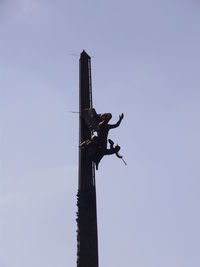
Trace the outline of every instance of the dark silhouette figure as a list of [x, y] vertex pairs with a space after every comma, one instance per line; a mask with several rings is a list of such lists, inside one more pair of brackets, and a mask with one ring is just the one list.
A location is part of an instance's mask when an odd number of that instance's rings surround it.
[[[95, 163], [96, 167], [96, 169], [98, 169], [98, 165], [103, 156], [108, 155], [116, 154], [118, 158], [119, 157], [118, 153], [120, 149], [120, 148], [119, 144], [114, 146], [114, 142], [110, 139], [108, 139], [108, 134], [110, 129], [112, 129], [117, 128], [120, 124], [124, 116], [123, 113], [119, 116], [119, 119], [116, 124], [109, 124], [110, 119], [112, 118], [112, 114], [110, 113], [102, 113], [104, 114], [99, 114], [95, 116], [92, 117], [96, 119], [94, 120], [100, 122], [93, 127], [93, 131], [97, 131], [97, 136], [92, 136], [94, 137], [90, 140], [83, 141], [80, 145], [83, 149], [87, 149], [88, 151], [89, 158]], [[87, 116], [87, 120], [88, 128], [93, 124], [89, 124], [89, 120]], [[110, 146], [108, 150], [107, 146], [107, 142], [109, 142]], [[94, 109], [92, 113], [94, 114]], [[94, 119], [92, 119], [93, 123]]]
[[98, 129], [99, 128], [97, 131], [98, 141], [99, 146], [103, 147], [101, 148], [103, 149], [107, 149], [108, 134], [110, 129], [112, 129], [117, 128], [120, 124], [124, 116], [123, 113], [119, 116], [119, 119], [117, 123], [115, 124], [108, 124], [108, 123], [112, 117], [112, 114], [110, 113], [105, 113], [101, 115], [100, 116], [101, 121], [98, 125]]

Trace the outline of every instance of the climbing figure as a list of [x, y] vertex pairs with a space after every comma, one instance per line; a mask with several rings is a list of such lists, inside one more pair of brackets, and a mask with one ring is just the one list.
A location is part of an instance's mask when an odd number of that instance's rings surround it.
[[[88, 128], [91, 132], [92, 133], [96, 132], [97, 135], [93, 135], [92, 139], [83, 141], [80, 145], [83, 149], [87, 149], [89, 157], [95, 164], [96, 165], [96, 169], [98, 169], [98, 165], [100, 161], [103, 157], [105, 155], [109, 155], [116, 154], [118, 158], [123, 158], [118, 153], [120, 149], [120, 148], [119, 144], [114, 146], [114, 142], [110, 139], [108, 139], [108, 134], [110, 129], [112, 129], [117, 128], [120, 124], [124, 116], [123, 113], [119, 116], [119, 120], [114, 124], [109, 124], [110, 119], [112, 118], [112, 114], [110, 113], [97, 114], [95, 110], [96, 109], [88, 109], [83, 113], [83, 117]], [[108, 141], [110, 145], [109, 150], [107, 147], [107, 143]]]
[[98, 125], [97, 135], [98, 137], [98, 142], [102, 147], [102, 148], [106, 149], [107, 148], [108, 134], [110, 129], [112, 129], [117, 128], [120, 124], [124, 116], [123, 112], [119, 117], [119, 119], [117, 123], [115, 124], [108, 124], [111, 118], [112, 118], [112, 114], [110, 113], [102, 113], [104, 114], [100, 114], [100, 123]]

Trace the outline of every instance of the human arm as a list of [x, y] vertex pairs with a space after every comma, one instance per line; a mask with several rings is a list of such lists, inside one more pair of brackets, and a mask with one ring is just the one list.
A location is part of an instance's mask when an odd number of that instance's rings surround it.
[[109, 125], [109, 129], [117, 128], [120, 124], [123, 118], [124, 118], [124, 114], [122, 113], [119, 117], [119, 118], [118, 122], [114, 124], [109, 124], [108, 127]]

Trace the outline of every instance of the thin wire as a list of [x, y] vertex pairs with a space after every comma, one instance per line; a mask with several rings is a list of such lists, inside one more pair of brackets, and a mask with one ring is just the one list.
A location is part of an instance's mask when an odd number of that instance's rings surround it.
[[79, 57], [79, 55], [73, 53], [69, 53], [70, 56]]
[[80, 114], [82, 112], [74, 111], [68, 111], [71, 113]]
[[123, 158], [122, 159], [122, 160], [127, 167], [127, 164]]

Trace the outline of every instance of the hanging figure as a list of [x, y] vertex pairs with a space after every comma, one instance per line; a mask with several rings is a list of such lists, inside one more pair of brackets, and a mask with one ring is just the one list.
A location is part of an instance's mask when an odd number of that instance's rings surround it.
[[[95, 164], [96, 165], [96, 169], [98, 169], [98, 165], [100, 161], [103, 157], [105, 155], [109, 155], [116, 154], [119, 158], [123, 158], [118, 153], [120, 149], [120, 148], [119, 144], [114, 146], [114, 142], [110, 139], [108, 140], [108, 134], [110, 129], [112, 129], [117, 128], [120, 124], [124, 116], [123, 113], [119, 116], [119, 121], [115, 124], [109, 124], [110, 119], [112, 118], [112, 114], [110, 113], [97, 114], [95, 110], [96, 109], [89, 109], [84, 112], [83, 117], [88, 128], [92, 133], [95, 132], [97, 133], [97, 136], [94, 135], [91, 140], [87, 140], [82, 142], [80, 145], [83, 149], [87, 149], [89, 157]], [[108, 150], [107, 146], [107, 142], [109, 141], [110, 146]]]
[[124, 116], [123, 112], [119, 117], [119, 119], [117, 123], [115, 124], [108, 124], [111, 118], [112, 118], [112, 114], [110, 113], [104, 113], [99, 115], [100, 119], [100, 123], [98, 124], [98, 128], [97, 132], [98, 140], [99, 145], [104, 149], [108, 148], [107, 147], [108, 135], [110, 129], [118, 128]]

